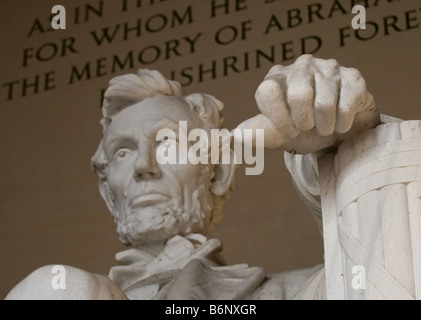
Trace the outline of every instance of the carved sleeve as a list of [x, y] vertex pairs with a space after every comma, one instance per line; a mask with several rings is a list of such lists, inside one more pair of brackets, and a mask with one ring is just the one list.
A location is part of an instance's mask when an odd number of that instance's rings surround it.
[[[285, 151], [284, 158], [286, 166], [291, 175], [293, 183], [297, 190], [300, 196], [311, 211], [318, 224], [319, 229], [322, 233], [322, 219], [321, 208], [320, 187], [317, 158], [328, 152], [323, 150], [319, 152], [302, 155], [303, 154], [291, 154]], [[402, 120], [392, 117], [384, 115], [381, 115], [381, 124], [396, 122], [402, 122]]]

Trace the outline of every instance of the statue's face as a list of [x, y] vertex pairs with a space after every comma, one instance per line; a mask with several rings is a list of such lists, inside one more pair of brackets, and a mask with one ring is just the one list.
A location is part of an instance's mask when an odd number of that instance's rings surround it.
[[212, 199], [209, 190], [210, 178], [210, 169], [204, 170], [209, 165], [177, 164], [159, 164], [156, 157], [156, 151], [161, 143], [178, 143], [169, 141], [162, 142], [156, 141], [156, 134], [161, 129], [171, 129], [178, 134], [179, 121], [187, 121], [189, 130], [203, 126], [203, 122], [196, 112], [190, 110], [190, 106], [181, 98], [158, 95], [142, 101], [125, 109], [116, 115], [104, 133], [104, 149], [108, 162], [107, 183], [111, 193], [113, 213], [117, 221], [119, 234], [123, 241], [136, 245], [154, 241], [167, 239], [177, 234], [185, 234], [201, 231], [209, 221], [210, 217]]

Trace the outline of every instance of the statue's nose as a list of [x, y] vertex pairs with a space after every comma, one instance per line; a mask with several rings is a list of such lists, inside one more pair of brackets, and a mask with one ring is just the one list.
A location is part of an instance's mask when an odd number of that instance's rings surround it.
[[161, 171], [158, 163], [155, 157], [155, 154], [145, 146], [139, 150], [138, 154], [135, 161], [134, 168], [134, 175], [136, 180], [142, 179], [161, 178]]

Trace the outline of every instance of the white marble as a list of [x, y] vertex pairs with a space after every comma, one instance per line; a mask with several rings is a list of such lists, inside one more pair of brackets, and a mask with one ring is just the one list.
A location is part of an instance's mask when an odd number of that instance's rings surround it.
[[106, 277], [64, 265], [66, 289], [54, 287], [55, 275], [52, 271], [53, 266], [45, 266], [35, 271], [11, 290], [6, 299], [306, 299], [407, 299], [420, 298], [421, 252], [419, 248], [421, 214], [420, 121], [404, 122], [380, 114], [362, 76], [356, 69], [342, 67], [334, 60], [323, 60], [304, 54], [291, 66], [274, 66], [256, 91], [256, 99], [260, 114], [240, 124], [237, 129], [265, 129], [265, 147], [285, 150], [285, 161], [298, 191], [315, 216], [324, 239], [325, 264], [312, 268], [267, 275], [263, 269], [246, 265], [225, 266], [220, 255], [221, 243], [212, 237], [213, 227], [222, 219], [222, 207], [231, 190], [236, 165], [231, 161], [226, 164], [159, 164], [156, 158], [156, 148], [169, 148], [179, 142], [168, 139], [155, 141], [157, 130], [164, 128], [176, 128], [180, 120], [187, 121], [188, 130], [199, 128], [207, 130], [222, 128], [222, 103], [214, 97], [203, 94], [187, 94], [177, 82], [166, 80], [159, 72], [143, 69], [136, 73], [113, 78], [105, 94], [102, 123], [104, 135], [92, 160], [92, 166], [99, 176], [99, 190], [116, 222], [120, 240], [131, 248], [116, 255], [118, 265], [112, 268]]

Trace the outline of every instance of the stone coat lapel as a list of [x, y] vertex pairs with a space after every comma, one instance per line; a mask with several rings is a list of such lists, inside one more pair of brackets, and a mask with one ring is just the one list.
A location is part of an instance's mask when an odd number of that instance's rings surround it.
[[120, 265], [111, 268], [109, 274], [110, 279], [117, 283], [130, 299], [242, 299], [264, 280], [265, 275], [262, 268], [250, 268], [244, 264], [226, 267], [222, 267], [217, 255], [222, 249], [220, 241], [216, 239], [207, 239], [200, 235], [191, 235], [187, 237], [176, 236], [169, 240], [162, 251], [156, 257], [146, 251], [134, 248], [120, 252], [115, 256]]

